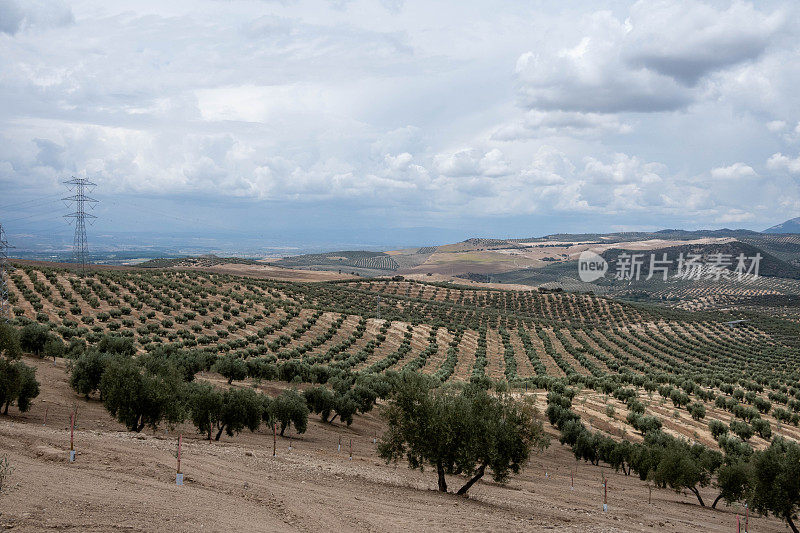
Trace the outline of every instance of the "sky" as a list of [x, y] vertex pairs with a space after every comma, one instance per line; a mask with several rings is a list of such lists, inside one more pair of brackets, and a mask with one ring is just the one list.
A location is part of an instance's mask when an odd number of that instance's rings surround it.
[[154, 243], [225, 248], [393, 247], [451, 242], [474, 236], [525, 237], [561, 232], [718, 228], [763, 229], [800, 214], [800, 7], [796, 2], [582, 1], [224, 0], [0, 0], [0, 221], [10, 241], [24, 246], [71, 244], [72, 229], [62, 215], [71, 211], [61, 198], [70, 194], [62, 182], [73, 176], [92, 179], [97, 218], [89, 229], [90, 245], [146, 246]]

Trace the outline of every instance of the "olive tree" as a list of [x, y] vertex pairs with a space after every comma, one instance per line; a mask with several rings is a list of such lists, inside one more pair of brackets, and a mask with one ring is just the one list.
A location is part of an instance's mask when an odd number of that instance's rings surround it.
[[771, 513], [785, 520], [794, 533], [800, 533], [794, 522], [800, 507], [800, 445], [781, 438], [775, 438], [767, 449], [755, 452], [752, 459], [753, 471], [751, 498], [752, 507], [755, 511], [767, 514]]
[[277, 397], [270, 402], [269, 407], [271, 419], [280, 425], [280, 435], [284, 436], [285, 431], [290, 425], [294, 425], [297, 434], [306, 432], [309, 410], [306, 401], [303, 395], [294, 390], [285, 390]]
[[246, 378], [248, 369], [244, 360], [234, 355], [226, 355], [219, 358], [213, 366], [212, 369], [220, 374], [228, 380], [228, 384], [231, 384], [233, 380], [242, 380]]
[[39, 384], [35, 377], [35, 369], [26, 365], [21, 362], [11, 362], [4, 359], [0, 358], [0, 405], [3, 409], [3, 414], [7, 416], [10, 405], [15, 402], [20, 412], [25, 412], [29, 410], [32, 399], [39, 395]]
[[104, 406], [117, 420], [125, 425], [129, 430], [140, 432], [147, 424], [155, 430], [162, 421], [172, 424], [184, 421], [184, 412], [182, 382], [176, 372], [160, 374], [153, 374], [143, 369], [131, 359], [118, 357], [109, 361], [102, 375], [99, 387]]
[[255, 431], [259, 428], [262, 418], [262, 412], [264, 405], [260, 395], [251, 389], [244, 389], [230, 388], [222, 394], [222, 401], [215, 418], [218, 430], [214, 440], [219, 441], [223, 431], [229, 436], [233, 436], [246, 428]]
[[109, 356], [94, 350], [81, 355], [74, 363], [70, 377], [70, 385], [77, 393], [82, 394], [88, 399], [91, 394], [99, 389], [101, 379]]
[[482, 388], [468, 385], [462, 392], [451, 388], [435, 387], [435, 381], [415, 373], [404, 373], [398, 380], [395, 393], [384, 412], [389, 428], [382, 438], [378, 449], [380, 456], [389, 462], [405, 457], [410, 467], [421, 470], [427, 465], [436, 468], [439, 491], [447, 492], [446, 474], [464, 474], [469, 478], [457, 493], [463, 495], [490, 469], [496, 482], [506, 482], [512, 473], [518, 473], [525, 464], [534, 448], [543, 448], [548, 444], [541, 423], [534, 420], [534, 411], [529, 405], [516, 402], [507, 397], [496, 398]]
[[199, 433], [206, 435], [207, 440], [211, 440], [215, 421], [218, 419], [222, 406], [223, 394], [209, 383], [191, 383], [187, 385], [186, 398], [188, 412], [189, 416]]
[[18, 359], [21, 357], [22, 353], [20, 342], [20, 336], [18, 330], [10, 325], [0, 321], [0, 355], [3, 355], [11, 360]]

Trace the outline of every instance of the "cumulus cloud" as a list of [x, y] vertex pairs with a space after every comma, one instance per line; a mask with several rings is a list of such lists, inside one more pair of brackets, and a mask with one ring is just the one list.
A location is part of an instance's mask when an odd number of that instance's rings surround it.
[[710, 173], [712, 178], [719, 180], [736, 180], [740, 179], [753, 178], [759, 176], [751, 166], [740, 162], [724, 167], [719, 167], [712, 169]]
[[784, 171], [793, 174], [800, 174], [800, 156], [793, 158], [790, 156], [785, 155], [781, 153], [775, 153], [767, 160], [767, 168], [771, 170]]
[[632, 7], [630, 17], [627, 22], [630, 29], [625, 38], [624, 54], [631, 65], [648, 69], [670, 77], [686, 85], [694, 85], [704, 76], [715, 71], [758, 58], [785, 24], [787, 15], [781, 10], [770, 13], [764, 13], [756, 9], [752, 4], [736, 1], [725, 9], [718, 9], [703, 3], [691, 1], [660, 0], [638, 2]]
[[477, 149], [472, 148], [460, 150], [449, 154], [438, 154], [434, 161], [436, 169], [445, 176], [458, 177], [482, 176], [489, 177], [498, 177], [510, 174], [511, 170], [502, 152], [496, 148], [484, 153]]
[[684, 108], [704, 93], [696, 86], [699, 80], [710, 73], [758, 58], [784, 26], [786, 18], [784, 12], [762, 13], [749, 4], [736, 2], [727, 9], [719, 10], [704, 4], [674, 0], [664, 0], [657, 2], [636, 2], [624, 20], [604, 10], [583, 17], [577, 25], [583, 36], [576, 42], [553, 49], [526, 52], [519, 57], [516, 68], [522, 102], [530, 108], [569, 110], [587, 112], [657, 112]]
[[721, 222], [723, 216], [772, 218], [775, 204], [788, 214], [800, 198], [785, 187], [800, 171], [796, 150], [800, 76], [799, 30], [790, 3], [778, 1], [776, 10], [749, 3], [708, 4], [678, 0], [617, 4], [613, 12], [593, 3], [576, 17], [575, 11], [514, 3], [515, 17], [483, 4], [351, 0], [346, 2], [307, 2], [215, 3], [191, 10], [154, 3], [142, 6], [114, 0], [82, 2], [76, 19], [65, 4], [53, 1], [0, 0], [0, 181], [10, 190], [51, 191], [66, 174], [89, 175], [114, 197], [143, 194], [166, 199], [202, 194], [228, 206], [239, 200], [304, 205], [315, 202], [337, 212], [348, 201], [351, 210], [383, 210], [386, 220], [429, 216], [469, 222], [472, 218], [584, 212], [615, 217], [614, 224], [654, 223], [652, 217], [681, 215], [696, 224]]

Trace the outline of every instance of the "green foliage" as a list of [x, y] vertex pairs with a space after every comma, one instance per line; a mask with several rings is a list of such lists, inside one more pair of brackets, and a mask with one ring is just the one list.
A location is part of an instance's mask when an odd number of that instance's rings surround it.
[[755, 433], [765, 440], [769, 440], [772, 436], [772, 432], [770, 423], [766, 420], [762, 419], [757, 419], [752, 421], [752, 428]]
[[437, 470], [439, 491], [447, 492], [445, 474], [463, 474], [470, 477], [457, 493], [463, 494], [490, 469], [496, 482], [506, 482], [512, 473], [517, 473], [526, 463], [533, 448], [541, 448], [548, 445], [541, 424], [534, 420], [532, 408], [504, 397], [498, 398], [490, 395], [483, 388], [471, 386], [460, 392], [447, 388], [434, 388], [435, 382], [428, 377], [405, 372], [400, 378], [396, 391], [384, 413], [389, 427], [379, 446], [379, 454], [388, 462], [405, 458], [411, 468], [422, 469], [428, 464]]
[[132, 338], [108, 335], [104, 335], [99, 341], [96, 346], [97, 350], [103, 353], [114, 354], [125, 356], [131, 356], [135, 355], [136, 351]]
[[720, 436], [727, 435], [729, 428], [723, 422], [716, 420], [711, 420], [708, 425], [709, 430], [716, 441]]
[[22, 356], [22, 347], [21, 349], [19, 330], [8, 324], [0, 321], [0, 356], [4, 356], [11, 360], [18, 359]]
[[32, 400], [39, 395], [39, 384], [35, 377], [35, 369], [26, 365], [20, 361], [12, 362], [5, 359], [0, 359], [0, 405], [3, 409], [3, 415], [8, 414], [8, 410], [10, 405], [15, 402], [20, 412], [25, 412], [29, 410]]
[[82, 394], [87, 398], [100, 387], [100, 382], [108, 360], [110, 356], [106, 355], [94, 350], [93, 350], [82, 355], [74, 362], [70, 379], [70, 385], [77, 393]]
[[652, 467], [648, 471], [646, 477], [654, 482], [657, 487], [669, 487], [679, 493], [686, 488], [695, 494], [701, 506], [705, 504], [697, 488], [709, 485], [715, 472], [722, 465], [723, 457], [721, 453], [707, 448], [699, 444], [691, 445], [682, 440], [676, 439], [665, 434], [661, 434], [645, 441], [651, 455]]
[[269, 405], [270, 418], [280, 425], [280, 435], [283, 436], [286, 430], [290, 425], [294, 425], [296, 433], [303, 433], [306, 431], [309, 411], [306, 401], [303, 395], [294, 390], [285, 390], [277, 397], [272, 400]]
[[732, 433], [733, 433], [745, 441], [749, 440], [754, 434], [753, 428], [748, 424], [744, 422], [737, 420], [733, 420], [730, 424], [730, 429]]
[[29, 323], [23, 327], [20, 333], [20, 343], [22, 350], [33, 354], [39, 356], [41, 355], [50, 336], [49, 327], [33, 323]]
[[228, 354], [217, 359], [212, 368], [212, 370], [217, 372], [227, 379], [229, 384], [231, 384], [233, 380], [242, 380], [247, 377], [248, 367], [244, 360], [232, 354]]
[[706, 409], [704, 403], [696, 402], [689, 405], [688, 409], [691, 416], [694, 420], [698, 421], [706, 417]]
[[220, 407], [216, 414], [215, 421], [219, 429], [215, 437], [218, 442], [224, 430], [229, 437], [239, 433], [245, 428], [256, 431], [261, 423], [264, 404], [260, 394], [251, 389], [244, 389], [230, 388], [223, 393]]
[[719, 495], [712, 504], [712, 508], [715, 508], [719, 500], [723, 499], [729, 504], [745, 500], [750, 490], [753, 476], [753, 471], [752, 466], [749, 462], [741, 460], [737, 460], [729, 464], [724, 464], [720, 467], [715, 485], [720, 491]]
[[320, 385], [304, 390], [303, 395], [307, 405], [311, 412], [320, 415], [323, 422], [327, 422], [331, 414], [335, 407], [335, 397], [333, 392], [326, 387]]
[[205, 434], [209, 442], [212, 437], [212, 432], [215, 422], [218, 418], [222, 408], [223, 394], [208, 383], [191, 383], [187, 385], [186, 396], [186, 403], [190, 418], [200, 434]]
[[771, 513], [787, 522], [793, 531], [797, 531], [794, 521], [800, 508], [800, 445], [780, 438], [776, 438], [766, 450], [755, 452], [752, 462], [754, 472], [753, 476], [751, 496], [751, 505], [755, 511], [766, 514]]
[[60, 357], [64, 357], [67, 351], [67, 347], [62, 340], [53, 335], [49, 335], [47, 340], [43, 348], [43, 355], [46, 357], [52, 357], [54, 361]]
[[114, 417], [131, 431], [139, 432], [147, 425], [154, 429], [163, 421], [173, 424], [184, 421], [184, 409], [182, 385], [179, 375], [175, 372], [158, 375], [142, 369], [139, 365], [129, 358], [115, 357], [108, 362], [101, 378], [99, 387], [104, 406]]

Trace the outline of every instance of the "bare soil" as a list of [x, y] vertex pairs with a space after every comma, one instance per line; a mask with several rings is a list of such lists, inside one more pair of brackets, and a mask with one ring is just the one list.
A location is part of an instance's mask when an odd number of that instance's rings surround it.
[[[549, 449], [534, 456], [525, 470], [504, 486], [487, 479], [473, 487], [468, 498], [435, 492], [435, 474], [408, 470], [405, 464], [387, 465], [377, 457], [373, 438], [385, 429], [377, 413], [357, 417], [352, 427], [322, 423], [312, 415], [307, 433], [277, 439], [277, 457], [273, 457], [273, 436], [265, 429], [214, 442], [205, 441], [189, 426], [134, 435], [112, 420], [97, 400], [84, 400], [69, 389], [63, 360], [56, 362], [27, 358], [26, 363], [34, 365], [43, 390], [28, 413], [20, 414], [12, 406], [10, 416], [0, 417], [0, 455], [6, 455], [15, 469], [0, 500], [0, 529], [25, 532], [62, 530], [91, 531], [507, 531], [586, 531], [735, 532], [737, 508], [702, 509], [694, 497], [654, 488], [649, 505], [647, 484], [607, 468], [576, 462], [568, 450], [554, 439]], [[184, 434], [183, 464], [186, 486], [175, 486], [176, 445], [179, 431]], [[776, 532], [787, 529], [778, 519], [750, 518], [751, 531]], [[76, 463], [68, 463], [69, 415], [77, 407], [78, 427], [75, 433]], [[602, 513], [602, 475], [608, 478], [608, 513]], [[274, 395], [284, 384], [266, 383], [259, 388]], [[712, 487], [701, 491], [708, 504], [716, 495]], [[454, 476], [448, 480], [453, 491], [464, 481]], [[351, 438], [354, 456], [348, 458]], [[574, 473], [574, 490], [569, 488]]]

